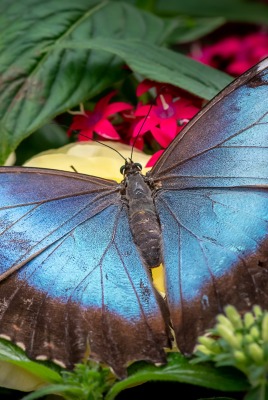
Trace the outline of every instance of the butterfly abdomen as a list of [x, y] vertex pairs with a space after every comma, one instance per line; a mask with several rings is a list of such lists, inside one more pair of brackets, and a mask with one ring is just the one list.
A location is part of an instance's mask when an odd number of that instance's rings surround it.
[[134, 241], [141, 255], [143, 260], [147, 267], [152, 268], [157, 266], [162, 262], [161, 249], [161, 232], [159, 223], [152, 197], [152, 193], [150, 188], [144, 180], [143, 176], [138, 173], [137, 174], [131, 175], [127, 177], [126, 196], [128, 203], [129, 221]]

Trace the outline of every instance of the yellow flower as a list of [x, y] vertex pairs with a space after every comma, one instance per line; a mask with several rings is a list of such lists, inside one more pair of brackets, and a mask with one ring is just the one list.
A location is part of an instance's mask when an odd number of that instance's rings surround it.
[[[124, 160], [114, 151], [112, 149], [95, 142], [82, 142], [80, 143], [69, 144], [57, 149], [43, 152], [33, 157], [24, 164], [25, 166], [34, 167], [58, 169], [73, 172], [72, 166], [80, 173], [102, 177], [108, 179], [112, 179], [120, 182], [123, 178], [119, 168], [124, 164]], [[131, 153], [131, 148], [130, 146], [115, 142], [104, 142], [121, 153], [124, 158], [129, 158]], [[139, 162], [144, 168], [150, 157], [141, 151], [134, 149], [133, 158], [135, 162]]]
[[[72, 166], [80, 173], [97, 176], [108, 179], [112, 179], [120, 182], [123, 178], [120, 172], [120, 167], [124, 164], [124, 160], [113, 150], [96, 142], [83, 142], [66, 145], [60, 148], [43, 152], [35, 156], [26, 162], [23, 166], [56, 169], [68, 171], [73, 171]], [[160, 292], [164, 292], [163, 273], [162, 265], [160, 267], [152, 269], [153, 279], [155, 285]], [[120, 153], [125, 158], [129, 158], [131, 154], [131, 147], [122, 143], [105, 141], [104, 143], [109, 145]], [[134, 148], [132, 159], [136, 162], [140, 163], [143, 168], [143, 174], [150, 170], [145, 168], [150, 156]]]
[[16, 161], [16, 157], [15, 152], [12, 152], [8, 157], [4, 164], [6, 166], [10, 166], [14, 165], [15, 161]]

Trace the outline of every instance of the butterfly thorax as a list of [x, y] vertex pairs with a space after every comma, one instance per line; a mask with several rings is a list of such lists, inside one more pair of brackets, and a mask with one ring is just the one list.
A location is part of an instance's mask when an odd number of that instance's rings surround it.
[[156, 267], [162, 262], [161, 249], [161, 231], [159, 221], [156, 212], [152, 194], [152, 190], [147, 182], [145, 177], [141, 174], [138, 169], [136, 171], [132, 169], [132, 171], [125, 176], [124, 184], [125, 186], [125, 193], [124, 198], [127, 200], [130, 226], [134, 241], [137, 247], [145, 265], [150, 268]]

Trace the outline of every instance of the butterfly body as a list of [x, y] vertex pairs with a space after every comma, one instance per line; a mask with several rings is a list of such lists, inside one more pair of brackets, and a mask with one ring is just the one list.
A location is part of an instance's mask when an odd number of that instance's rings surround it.
[[149, 268], [159, 266], [162, 261], [161, 246], [161, 230], [159, 221], [155, 207], [153, 196], [154, 190], [145, 176], [141, 175], [139, 167], [135, 168], [135, 164], [136, 163], [128, 162], [134, 165], [131, 169], [131, 174], [129, 167], [123, 184], [125, 189], [125, 197], [127, 201], [130, 226], [134, 241], [139, 250], [144, 263]]
[[[109, 364], [120, 378], [126, 376], [126, 366], [134, 360], [147, 360], [154, 363], [165, 363], [165, 349], [171, 345], [170, 320], [178, 348], [184, 353], [192, 353], [198, 336], [202, 334], [215, 323], [215, 317], [228, 304], [234, 305], [240, 313], [246, 313], [255, 303], [268, 310], [268, 58], [241, 76], [219, 94], [190, 122], [166, 150], [147, 176], [140, 175], [140, 168], [130, 163], [125, 166], [125, 179], [121, 185], [113, 181], [81, 174], [34, 168], [0, 167], [0, 336], [23, 346], [30, 357], [57, 361], [69, 367], [82, 359], [89, 346], [91, 358]], [[167, 303], [164, 301], [153, 286], [149, 269], [161, 261], [164, 265]]]

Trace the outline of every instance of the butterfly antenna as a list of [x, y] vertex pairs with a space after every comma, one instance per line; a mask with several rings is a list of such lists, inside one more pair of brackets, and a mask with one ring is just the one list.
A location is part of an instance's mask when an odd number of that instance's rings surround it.
[[[124, 159], [125, 162], [127, 162], [127, 159], [118, 151], [111, 146], [108, 145], [104, 143], [92, 138], [91, 140], [100, 144], [116, 152], [120, 157]], [[80, 132], [80, 136], [82, 136], [89, 140], [89, 138], [85, 135]]]
[[143, 127], [148, 118], [153, 106], [152, 104], [151, 104], [149, 109], [144, 119], [139, 131], [134, 140], [132, 146], [131, 155], [130, 160], [132, 160], [133, 153], [135, 144], [138, 138], [139, 137]]

